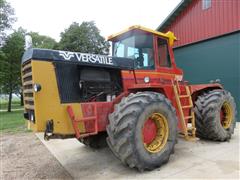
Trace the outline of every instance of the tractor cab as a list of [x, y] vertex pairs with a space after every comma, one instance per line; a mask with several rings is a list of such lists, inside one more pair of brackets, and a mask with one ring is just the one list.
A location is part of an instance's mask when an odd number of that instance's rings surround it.
[[[151, 70], [155, 69], [154, 51], [153, 40], [153, 35], [149, 33], [144, 32], [144, 31], [137, 30], [133, 30], [126, 33], [119, 37], [113, 42], [113, 46], [112, 53], [114, 57], [120, 57], [129, 58], [134, 60], [134, 63], [135, 69], [151, 69]], [[166, 44], [167, 46], [167, 41]]]
[[[177, 68], [174, 59], [172, 48], [174, 41], [176, 38], [172, 32], [163, 33], [156, 31], [140, 26], [132, 26], [126, 30], [114, 35], [109, 36], [108, 40], [112, 42], [112, 57], [118, 57], [132, 59], [134, 63], [135, 74], [137, 83], [150, 83], [159, 82], [159, 79], [173, 79], [177, 78], [181, 81], [183, 73], [181, 69]], [[125, 77], [127, 76], [129, 79], [129, 73], [123, 71], [122, 76]]]

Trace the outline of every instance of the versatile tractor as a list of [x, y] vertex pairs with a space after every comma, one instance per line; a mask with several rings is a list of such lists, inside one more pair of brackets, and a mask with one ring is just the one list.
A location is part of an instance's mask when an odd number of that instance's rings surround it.
[[226, 141], [230, 139], [234, 131], [236, 116], [236, 109], [233, 97], [228, 91], [224, 90], [222, 85], [216, 82], [208, 84], [190, 85], [183, 78], [183, 71], [176, 66], [172, 46], [176, 38], [172, 32], [163, 33], [139, 26], [133, 26], [108, 38], [112, 43], [112, 56], [42, 49], [28, 49], [25, 53], [22, 60], [22, 78], [25, 108], [24, 116], [28, 121], [28, 127], [36, 132], [45, 132], [45, 139], [56, 138], [66, 138], [75, 137], [83, 143], [93, 148], [98, 148], [108, 145], [115, 156], [128, 166], [140, 170], [151, 170], [160, 166], [168, 161], [170, 156], [174, 151], [174, 147], [177, 141], [177, 137], [180, 135], [187, 140], [193, 140], [197, 137], [217, 141]]

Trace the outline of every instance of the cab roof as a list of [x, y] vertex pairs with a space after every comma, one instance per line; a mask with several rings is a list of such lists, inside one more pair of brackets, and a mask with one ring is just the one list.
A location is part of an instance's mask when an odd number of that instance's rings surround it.
[[139, 30], [147, 32], [161, 37], [166, 38], [168, 39], [171, 46], [173, 46], [174, 40], [178, 40], [177, 39], [174, 34], [173, 32], [169, 31], [166, 33], [159, 32], [142, 26], [138, 25], [133, 25], [135, 26], [132, 26], [122, 31], [120, 31], [120, 32], [109, 36], [108, 39], [109, 41], [113, 41], [117, 38], [121, 36], [122, 36], [122, 35], [134, 30]]

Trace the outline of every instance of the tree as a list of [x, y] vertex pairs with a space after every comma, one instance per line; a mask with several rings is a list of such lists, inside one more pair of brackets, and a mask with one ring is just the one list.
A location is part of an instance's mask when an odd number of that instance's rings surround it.
[[12, 24], [16, 19], [14, 16], [14, 9], [10, 6], [9, 2], [8, 4], [5, 0], [0, 0], [0, 47], [2, 46], [4, 41], [6, 37], [6, 35], [5, 30], [10, 29]]
[[8, 108], [9, 113], [11, 110], [12, 94], [20, 95], [21, 97], [21, 105], [23, 105], [23, 97], [21, 89], [21, 59], [24, 52], [24, 48], [25, 40], [24, 35], [29, 34], [32, 38], [33, 43], [33, 47], [38, 48], [52, 48], [55, 46], [56, 42], [55, 40], [47, 36], [41, 35], [35, 32], [26, 33], [26, 30], [19, 28], [18, 30], [13, 32], [12, 34], [8, 36], [3, 47], [1, 48], [0, 49], [0, 89], [2, 93], [5, 93], [9, 95]]
[[0, 60], [0, 67], [1, 71], [0, 76], [0, 84], [1, 92], [7, 93], [9, 95], [8, 106], [8, 112], [11, 112], [12, 94], [15, 93], [20, 93], [21, 79], [20, 72], [21, 58], [23, 54], [24, 50], [24, 38], [25, 32], [23, 29], [19, 28], [18, 30], [13, 32], [12, 34], [8, 36], [3, 47], [1, 49], [2, 54]]
[[36, 32], [30, 32], [26, 34], [30, 35], [32, 38], [33, 48], [39, 48], [54, 49], [55, 46], [56, 48], [56, 41], [52, 38], [44, 35], [40, 35]]
[[61, 39], [58, 45], [58, 49], [70, 51], [75, 51], [85, 53], [104, 54], [108, 54], [110, 45], [109, 44], [100, 34], [100, 32], [93, 21], [89, 21], [91, 22], [83, 22], [80, 26], [79, 24], [75, 22], [71, 24], [69, 28], [68, 28], [63, 32], [61, 34]]

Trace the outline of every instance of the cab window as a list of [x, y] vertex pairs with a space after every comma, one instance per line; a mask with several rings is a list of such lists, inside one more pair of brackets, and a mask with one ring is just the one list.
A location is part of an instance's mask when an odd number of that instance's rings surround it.
[[170, 69], [171, 65], [172, 67], [170, 57], [169, 53], [167, 40], [159, 38], [158, 39], [158, 58], [160, 67], [169, 67]]
[[118, 57], [122, 57], [129, 58], [134, 60], [135, 69], [154, 69], [155, 67], [154, 59], [153, 44], [153, 36], [150, 34], [142, 33], [138, 32], [134, 32], [131, 36], [115, 42], [113, 44], [113, 56]]

